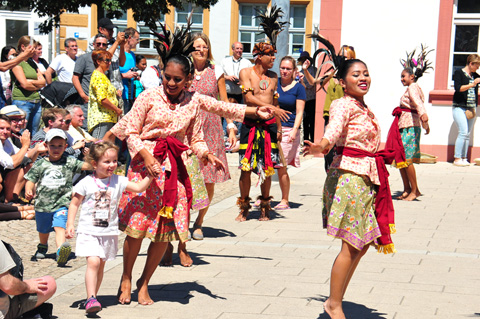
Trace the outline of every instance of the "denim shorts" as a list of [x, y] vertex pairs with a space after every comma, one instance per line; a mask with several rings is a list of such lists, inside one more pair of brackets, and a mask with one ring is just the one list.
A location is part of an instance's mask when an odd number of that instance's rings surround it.
[[61, 208], [51, 213], [40, 212], [36, 211], [35, 220], [36, 218], [37, 231], [40, 233], [46, 234], [54, 231], [54, 227], [60, 227], [65, 229], [67, 221], [68, 215], [68, 209], [65, 207], [61, 207]]

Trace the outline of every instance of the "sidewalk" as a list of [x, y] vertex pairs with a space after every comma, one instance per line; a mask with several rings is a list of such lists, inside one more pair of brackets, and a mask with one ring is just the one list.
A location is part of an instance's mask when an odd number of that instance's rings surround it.
[[[233, 221], [237, 214], [236, 195], [227, 198], [211, 206], [204, 228], [205, 240], [189, 242], [187, 246], [195, 264], [190, 268], [181, 267], [175, 254], [174, 267], [167, 268], [159, 267], [151, 280], [150, 293], [155, 302], [152, 306], [137, 305], [135, 292], [131, 305], [117, 305], [116, 296], [122, 268], [122, 257], [107, 263], [104, 280], [98, 297], [104, 308], [98, 315], [102, 318], [231, 318], [329, 318], [323, 313], [322, 304], [329, 292], [330, 267], [339, 251], [340, 242], [327, 236], [321, 225], [321, 196], [325, 176], [322, 159], [315, 158], [303, 162], [300, 169], [289, 169], [291, 180], [291, 209], [274, 213], [272, 221], [258, 222], [258, 211], [252, 211], [249, 221], [241, 223]], [[424, 195], [414, 202], [395, 201], [397, 233], [393, 237], [398, 253], [391, 255], [379, 255], [372, 248], [360, 263], [345, 296], [344, 308], [347, 318], [452, 318], [477, 317], [480, 312], [480, 249], [477, 245], [480, 240], [480, 233], [475, 230], [480, 223], [479, 204], [480, 167], [454, 167], [448, 163], [416, 165], [420, 189]], [[84, 311], [76, 309], [85, 296], [84, 278], [85, 270], [84, 266], [58, 278], [58, 291], [51, 301], [54, 305], [54, 315], [62, 319], [83, 317]], [[145, 262], [148, 242], [145, 240], [134, 270], [134, 284]], [[390, 169], [392, 193], [402, 190], [400, 175], [396, 169]], [[272, 191], [275, 201], [280, 199], [279, 183], [273, 183]]]

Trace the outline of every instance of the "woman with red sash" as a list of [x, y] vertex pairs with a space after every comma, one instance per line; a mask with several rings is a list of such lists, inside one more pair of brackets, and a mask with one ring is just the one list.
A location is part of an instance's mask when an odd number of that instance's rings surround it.
[[354, 59], [344, 61], [340, 64], [336, 76], [344, 90], [346, 96], [331, 102], [329, 123], [320, 143], [305, 142], [304, 154], [325, 154], [336, 144], [337, 153], [330, 167], [324, 187], [322, 215], [327, 234], [342, 240], [341, 250], [333, 264], [330, 283], [330, 295], [324, 304], [325, 311], [334, 319], [345, 319], [342, 306], [342, 300], [351, 278], [361, 258], [367, 251], [370, 245], [375, 244], [378, 250], [387, 253], [395, 251], [390, 236], [394, 229], [393, 208], [388, 182], [388, 173], [384, 164], [393, 161], [395, 153], [391, 151], [378, 151], [380, 144], [380, 126], [375, 116], [363, 100], [368, 91], [371, 81], [367, 67], [361, 60]]
[[245, 116], [267, 119], [273, 116], [273, 107], [248, 107], [244, 105], [225, 103], [214, 98], [187, 91], [191, 81], [194, 68], [188, 56], [194, 48], [187, 28], [176, 29], [172, 36], [165, 36], [166, 32], [162, 25], [165, 35], [156, 34], [159, 38], [157, 50], [165, 65], [162, 85], [145, 91], [137, 98], [131, 110], [108, 134], [126, 140], [132, 160], [128, 172], [129, 181], [139, 181], [148, 174], [156, 177], [144, 193], [136, 194], [125, 192], [119, 204], [119, 228], [127, 234], [123, 249], [124, 264], [121, 282], [118, 293], [118, 299], [121, 304], [130, 303], [132, 286], [132, 270], [143, 239], [147, 238], [152, 240], [148, 249], [146, 263], [141, 276], [136, 282], [139, 304], [150, 305], [154, 302], [150, 297], [148, 290], [148, 283], [161, 260], [170, 241], [180, 240], [184, 244], [188, 239], [188, 230], [193, 191], [192, 186], [192, 179], [185, 164], [187, 157], [186, 151], [190, 149], [202, 160], [220, 169], [224, 168], [222, 162], [210, 152], [204, 140], [200, 115], [201, 109], [242, 122]]
[[427, 135], [430, 130], [428, 123], [428, 117], [424, 105], [424, 96], [420, 87], [417, 83], [417, 79], [423, 74], [414, 71], [411, 67], [406, 67], [401, 74], [401, 83], [408, 88], [400, 99], [400, 107], [394, 108], [394, 115], [398, 120], [398, 128], [403, 146], [405, 158], [395, 162], [396, 166], [400, 171], [404, 187], [403, 193], [397, 199], [408, 201], [412, 201], [421, 195], [417, 182], [415, 169], [413, 163], [420, 163], [420, 146], [421, 126], [424, 126]]

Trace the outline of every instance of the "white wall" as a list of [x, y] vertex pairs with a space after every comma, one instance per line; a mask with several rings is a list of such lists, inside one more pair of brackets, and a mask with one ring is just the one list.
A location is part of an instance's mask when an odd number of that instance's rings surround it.
[[212, 48], [212, 53], [215, 61], [218, 65], [224, 57], [229, 55], [229, 50], [231, 46], [230, 39], [231, 17], [231, 0], [221, 0], [216, 4], [210, 8], [210, 13], [209, 38], [211, 42]]
[[[354, 46], [358, 58], [367, 63], [372, 79], [371, 88], [365, 99], [367, 104], [379, 118], [382, 130], [382, 141], [386, 140], [387, 133], [393, 119], [391, 112], [399, 103], [400, 98], [405, 90], [400, 81], [402, 67], [399, 60], [406, 57], [406, 51], [410, 51], [422, 43], [431, 48], [436, 49], [439, 9], [439, 2], [435, 0], [396, 0], [392, 1], [376, 0], [363, 1], [351, 0], [344, 0], [341, 43]], [[431, 131], [430, 135], [423, 135], [420, 143], [440, 145], [453, 144], [457, 134], [457, 130], [452, 118], [451, 107], [443, 106], [432, 106], [428, 101], [428, 96], [434, 85], [434, 71], [430, 71], [417, 81], [424, 92]], [[435, 67], [436, 50], [427, 56]], [[479, 127], [476, 133], [480, 134]], [[474, 144], [480, 145], [480, 141]]]

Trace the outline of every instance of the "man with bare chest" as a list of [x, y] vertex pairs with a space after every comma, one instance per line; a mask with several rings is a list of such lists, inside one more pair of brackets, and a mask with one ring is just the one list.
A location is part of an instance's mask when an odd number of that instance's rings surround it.
[[[261, 214], [259, 220], [264, 221], [269, 220], [270, 200], [271, 177], [274, 173], [274, 167], [280, 160], [277, 144], [281, 138], [281, 123], [278, 116], [266, 121], [246, 119], [241, 127], [239, 156], [241, 173], [239, 184], [240, 188], [240, 196], [237, 201], [240, 211], [236, 221], [246, 221], [250, 207], [250, 200], [249, 193], [251, 185], [251, 171], [259, 175], [262, 195], [258, 197]], [[252, 53], [255, 59], [255, 66], [240, 70], [240, 83], [245, 103], [250, 106], [272, 105], [278, 108], [276, 91], [277, 83], [277, 73], [268, 70], [274, 65], [276, 49], [271, 43], [262, 42], [255, 45]]]

